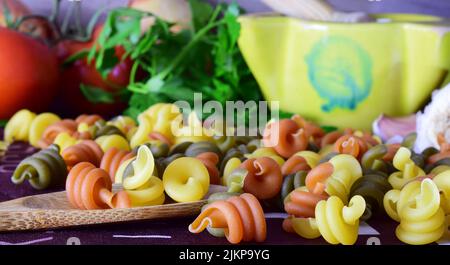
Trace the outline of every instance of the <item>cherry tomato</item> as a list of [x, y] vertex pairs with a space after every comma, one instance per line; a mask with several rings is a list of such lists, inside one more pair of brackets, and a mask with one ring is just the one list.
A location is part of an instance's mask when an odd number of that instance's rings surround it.
[[[69, 114], [84, 113], [97, 113], [104, 116], [111, 116], [120, 113], [126, 106], [126, 102], [121, 102], [120, 98], [115, 98], [115, 103], [92, 103], [84, 96], [80, 89], [81, 84], [95, 87], [108, 92], [118, 92], [123, 89], [128, 85], [132, 62], [130, 59], [121, 60], [111, 71], [105, 80], [96, 69], [93, 61], [90, 65], [86, 59], [80, 59], [64, 69], [60, 77], [60, 90], [59, 103], [62, 108], [70, 109]], [[94, 44], [96, 39], [101, 31], [102, 27], [98, 26], [94, 31], [92, 39], [88, 42], [68, 41], [61, 42], [57, 47], [57, 51], [60, 62], [62, 62], [70, 56], [84, 49], [90, 49]], [[123, 47], [115, 47], [115, 56], [120, 60], [124, 52]]]

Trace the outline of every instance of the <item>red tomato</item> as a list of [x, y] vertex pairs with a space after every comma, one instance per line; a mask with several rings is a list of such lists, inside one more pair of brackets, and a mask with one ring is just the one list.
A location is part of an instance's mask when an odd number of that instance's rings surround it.
[[[128, 85], [130, 73], [132, 65], [132, 61], [128, 59], [119, 62], [111, 71], [105, 80], [96, 69], [93, 62], [89, 65], [86, 59], [81, 59], [64, 69], [60, 78], [61, 94], [59, 103], [65, 108], [69, 108], [73, 114], [82, 113], [97, 113], [104, 116], [110, 116], [120, 113], [126, 107], [126, 103], [117, 98], [115, 103], [93, 103], [86, 99], [80, 89], [80, 85], [83, 84], [96, 87], [109, 92], [117, 92], [124, 88]], [[90, 49], [94, 43], [101, 30], [101, 26], [94, 31], [92, 40], [88, 42], [64, 41], [59, 44], [57, 48], [58, 57], [61, 62], [70, 56], [84, 49]], [[116, 47], [116, 55], [119, 60], [125, 51], [120, 47]]]
[[23, 108], [27, 108], [37, 112], [44, 111], [49, 105], [54, 96], [57, 87], [58, 75], [58, 64], [57, 57], [50, 48], [29, 36], [6, 28], [0, 28], [0, 119], [7, 119], [17, 111]]

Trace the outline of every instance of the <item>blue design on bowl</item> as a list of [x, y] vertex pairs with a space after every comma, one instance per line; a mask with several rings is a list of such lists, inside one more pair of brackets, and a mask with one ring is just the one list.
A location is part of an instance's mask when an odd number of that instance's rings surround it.
[[320, 107], [324, 111], [329, 112], [336, 108], [341, 108], [354, 110], [360, 102], [367, 98], [370, 93], [372, 85], [372, 60], [369, 54], [355, 41], [349, 38], [340, 36], [326, 36], [319, 40], [313, 47], [305, 59], [308, 66], [308, 77], [314, 88], [318, 92], [319, 96], [328, 101]]

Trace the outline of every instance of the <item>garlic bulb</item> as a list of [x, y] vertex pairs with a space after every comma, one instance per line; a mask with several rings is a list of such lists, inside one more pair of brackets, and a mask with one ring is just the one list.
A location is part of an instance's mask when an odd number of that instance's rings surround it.
[[431, 146], [439, 149], [438, 138], [438, 133], [443, 133], [447, 142], [450, 142], [450, 84], [445, 87], [432, 93], [432, 101], [425, 108], [423, 113], [419, 112], [417, 114], [416, 129], [417, 133], [417, 137], [414, 149], [416, 152], [420, 152]]

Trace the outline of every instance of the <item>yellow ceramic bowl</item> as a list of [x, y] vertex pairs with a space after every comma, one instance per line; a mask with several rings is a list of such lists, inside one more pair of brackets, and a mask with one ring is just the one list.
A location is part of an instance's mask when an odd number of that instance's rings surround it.
[[313, 22], [278, 16], [242, 16], [240, 22], [242, 27], [239, 46], [267, 101], [279, 101], [281, 110], [300, 114], [321, 124], [336, 126], [340, 128], [351, 127], [366, 130], [370, 129], [374, 119], [381, 113], [396, 116], [411, 114], [419, 109], [426, 101], [433, 90], [442, 84], [450, 65], [450, 24], [437, 17], [401, 14], [377, 14], [378, 22], [352, 24]]

